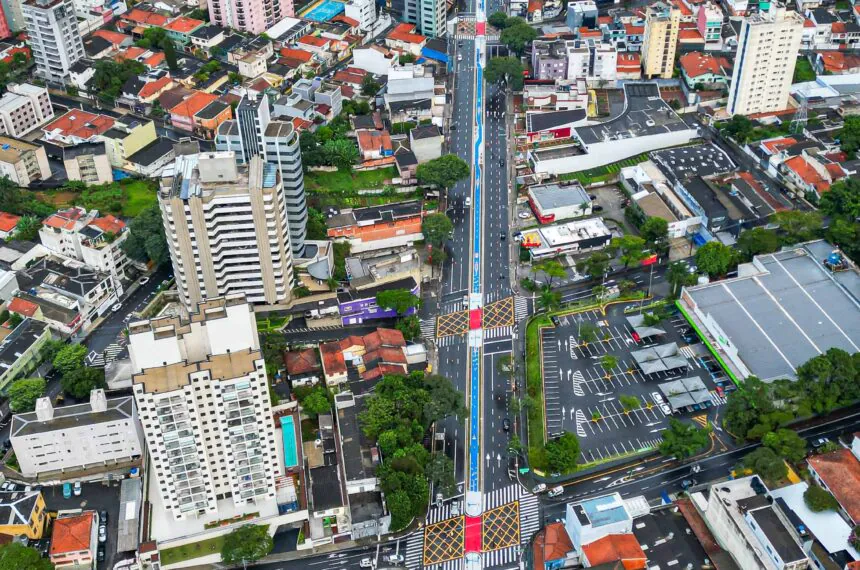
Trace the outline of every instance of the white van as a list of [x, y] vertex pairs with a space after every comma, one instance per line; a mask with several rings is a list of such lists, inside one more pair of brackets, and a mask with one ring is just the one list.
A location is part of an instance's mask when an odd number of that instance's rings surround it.
[[533, 494], [537, 494], [541, 493], [546, 490], [546, 485], [542, 483], [540, 483], [533, 488], [532, 491]]
[[556, 486], [549, 491], [547, 495], [549, 497], [556, 497], [563, 494], [564, 490], [565, 489], [561, 486]]

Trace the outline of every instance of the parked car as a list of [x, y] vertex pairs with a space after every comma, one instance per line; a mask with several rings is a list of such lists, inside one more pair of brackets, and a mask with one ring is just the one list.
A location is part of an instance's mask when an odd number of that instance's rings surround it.
[[111, 311], [115, 313], [121, 310], [122, 309], [122, 305], [121, 303], [117, 303], [111, 307]]
[[556, 497], [562, 495], [564, 491], [563, 487], [559, 485], [553, 488], [548, 492], [547, 496], [550, 497]]
[[658, 392], [652, 392], [651, 395], [654, 402], [659, 404], [664, 402], [662, 395]]
[[600, 212], [604, 210], [603, 206], [599, 205], [593, 205], [592, 207], [592, 211], [595, 212]]
[[697, 481], [694, 479], [686, 479], [681, 482], [681, 488], [685, 490], [690, 488], [691, 487], [696, 485]]
[[102, 543], [106, 542], [107, 536], [106, 525], [101, 525], [99, 526], [98, 535], [98, 543]]
[[542, 483], [541, 483], [532, 488], [532, 493], [534, 494], [538, 494], [544, 492], [546, 489], [546, 485]]
[[139, 282], [140, 285], [144, 285], [148, 283], [150, 279], [148, 277], [144, 277], [140, 279]]
[[527, 212], [520, 212], [517, 216], [521, 219], [527, 219], [531, 217], [531, 214]]
[[72, 488], [71, 484], [67, 482], [63, 484], [63, 495], [64, 499], [70, 499], [72, 496]]
[[825, 445], [831, 441], [827, 438], [820, 438], [816, 440], [812, 444], [814, 448], [819, 448]]
[[75, 497], [76, 496], [80, 496], [82, 491], [81, 483], [79, 482], [75, 482], [73, 488]]
[[108, 520], [108, 514], [107, 510], [103, 510], [99, 511], [99, 519], [102, 524], [107, 524]]
[[371, 558], [367, 557], [360, 560], [359, 565], [362, 568], [372, 568], [373, 566], [373, 562]]
[[660, 404], [660, 408], [664, 413], [666, 415], [671, 415], [672, 413], [671, 407], [667, 404], [666, 403], [662, 403]]
[[104, 546], [100, 545], [98, 548], [97, 553], [97, 561], [102, 563], [105, 559], [105, 550]]

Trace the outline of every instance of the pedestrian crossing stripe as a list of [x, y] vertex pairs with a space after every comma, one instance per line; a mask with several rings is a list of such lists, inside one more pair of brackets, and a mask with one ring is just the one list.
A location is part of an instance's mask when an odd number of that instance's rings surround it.
[[696, 355], [691, 346], [687, 345], [689, 346], [683, 346], [679, 349], [682, 354], [688, 358], [692, 359], [696, 359]]
[[708, 419], [706, 414], [703, 414], [695, 416], [691, 419], [703, 427], [706, 427], [708, 423]]
[[420, 324], [421, 336], [427, 339], [433, 339], [436, 335], [436, 319], [421, 319]]
[[518, 322], [522, 320], [528, 316], [528, 299], [524, 297], [519, 296], [515, 296], [514, 300], [515, 308], [515, 320]]
[[581, 397], [585, 395], [583, 390], [582, 385], [585, 381], [583, 374], [580, 370], [576, 370], [573, 375], [573, 390], [575, 395]]

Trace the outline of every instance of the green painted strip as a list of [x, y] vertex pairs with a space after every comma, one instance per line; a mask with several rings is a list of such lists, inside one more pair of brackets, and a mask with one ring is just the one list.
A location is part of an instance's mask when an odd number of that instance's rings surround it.
[[676, 307], [679, 309], [692, 328], [693, 328], [712, 354], [717, 360], [727, 374], [739, 389], [742, 385], [742, 381], [739, 381], [732, 371], [726, 364], [719, 353], [709, 341], [707, 335], [703, 333], [691, 317], [678, 299], [675, 302]]

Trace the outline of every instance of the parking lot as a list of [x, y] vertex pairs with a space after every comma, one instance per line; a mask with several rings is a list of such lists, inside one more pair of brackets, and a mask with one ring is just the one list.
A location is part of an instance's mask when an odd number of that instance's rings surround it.
[[[660, 444], [662, 431], [668, 427], [668, 417], [689, 418], [703, 426], [715, 419], [728, 391], [735, 388], [690, 329], [682, 315], [673, 313], [656, 325], [665, 333], [637, 341], [626, 317], [638, 313], [636, 304], [611, 305], [605, 314], [594, 310], [555, 319], [554, 326], [542, 330], [542, 342], [547, 430], [551, 437], [570, 430], [580, 438], [581, 462], [589, 462], [629, 453], [650, 450]], [[706, 400], [674, 411], [658, 386], [670, 380], [699, 378], [707, 390]], [[680, 350], [673, 362], [685, 362], [685, 367], [645, 374], [631, 353], [639, 350], [675, 343]], [[606, 361], [607, 355], [615, 359], [615, 363]], [[607, 369], [604, 364], [615, 364]]]

